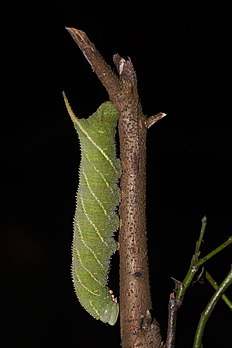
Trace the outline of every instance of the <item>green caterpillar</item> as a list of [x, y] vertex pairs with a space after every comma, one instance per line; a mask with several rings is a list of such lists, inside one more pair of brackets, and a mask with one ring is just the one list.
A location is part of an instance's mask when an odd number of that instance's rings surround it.
[[116, 210], [120, 200], [120, 193], [118, 183], [121, 173], [121, 167], [120, 160], [116, 157], [115, 134], [116, 125], [119, 118], [119, 113], [111, 102], [106, 102], [101, 105], [96, 112], [87, 119], [78, 119], [73, 112], [64, 93], [63, 94], [66, 106], [75, 128], [78, 134], [81, 148], [81, 160], [79, 172], [79, 184], [76, 199], [76, 208], [74, 222], [74, 233], [72, 247], [72, 277], [76, 294], [80, 303], [93, 317], [111, 325], [116, 323], [119, 311], [119, 305], [111, 290], [107, 287], [108, 275], [110, 264], [110, 259], [117, 249], [117, 243], [113, 236], [119, 225], [119, 219]]

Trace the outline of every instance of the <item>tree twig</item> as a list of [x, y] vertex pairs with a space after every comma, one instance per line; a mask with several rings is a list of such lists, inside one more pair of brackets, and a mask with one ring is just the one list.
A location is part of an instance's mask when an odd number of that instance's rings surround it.
[[165, 348], [174, 348], [175, 346], [176, 325], [176, 320], [178, 307], [176, 301], [175, 294], [171, 292], [169, 300], [168, 313], [168, 324], [167, 335], [166, 339]]
[[166, 115], [162, 113], [156, 117], [146, 118], [143, 114], [137, 91], [137, 77], [131, 59], [125, 60], [117, 54], [112, 57], [118, 72], [117, 76], [105, 61], [94, 45], [83, 31], [73, 28], [66, 28], [76, 42], [99, 79], [108, 92], [110, 101], [116, 106], [120, 113], [119, 127], [120, 155], [122, 167], [122, 175], [120, 183], [121, 193], [121, 202], [119, 210], [120, 220], [119, 245], [120, 265], [120, 319], [121, 343], [123, 348], [139, 347], [144, 348], [157, 348], [162, 346], [158, 323], [152, 321], [150, 311], [152, 307], [149, 280], [146, 231], [146, 138], [147, 128]]

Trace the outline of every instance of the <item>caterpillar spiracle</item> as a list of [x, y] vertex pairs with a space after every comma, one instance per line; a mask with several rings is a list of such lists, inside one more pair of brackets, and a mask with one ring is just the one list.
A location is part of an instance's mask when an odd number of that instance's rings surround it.
[[116, 323], [119, 311], [119, 305], [111, 290], [107, 287], [110, 263], [110, 259], [117, 249], [117, 243], [114, 238], [114, 234], [119, 226], [119, 218], [117, 214], [117, 207], [120, 201], [120, 193], [118, 182], [121, 175], [121, 166], [120, 161], [116, 156], [116, 150], [115, 135], [117, 122], [119, 118], [119, 113], [112, 103], [108, 101], [104, 103], [87, 119], [80, 119], [76, 117], [64, 93], [63, 93], [65, 104], [78, 135], [81, 149], [81, 160], [79, 170], [79, 183], [76, 198], [76, 208], [73, 226], [74, 230], [72, 246], [72, 277], [75, 291], [80, 303], [89, 314], [105, 323], [112, 325]]

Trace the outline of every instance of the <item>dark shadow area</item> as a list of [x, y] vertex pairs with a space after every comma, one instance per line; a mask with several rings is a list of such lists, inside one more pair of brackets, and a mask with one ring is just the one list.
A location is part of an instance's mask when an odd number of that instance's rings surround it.
[[[148, 131], [147, 207], [149, 256], [154, 313], [165, 336], [168, 300], [174, 285], [170, 277], [182, 280], [186, 273], [200, 230], [202, 217], [206, 214], [208, 221], [202, 252], [203, 256], [224, 241], [232, 234], [232, 212], [231, 161], [232, 139], [230, 91], [231, 67], [228, 9], [212, 7], [206, 11], [193, 5], [180, 8], [176, 5], [159, 6], [149, 2], [134, 4], [126, 8], [121, 4], [109, 7], [98, 2], [94, 5], [70, 0], [53, 4], [24, 2], [20, 17], [16, 8], [8, 10], [10, 24], [4, 34], [3, 94], [1, 125], [1, 188], [2, 214], [0, 230], [0, 288], [2, 328], [0, 346], [5, 347], [54, 347], [60, 344], [68, 348], [81, 346], [84, 339], [86, 347], [120, 347], [119, 324], [114, 327], [107, 326], [89, 316], [80, 306], [74, 293], [70, 274], [72, 229], [80, 156], [78, 138], [64, 106], [61, 92], [64, 88], [74, 110], [79, 117], [87, 117], [108, 97], [88, 63], [64, 27], [71, 26], [85, 30], [110, 65], [114, 53], [131, 58], [137, 72], [139, 90], [144, 112], [149, 115], [162, 111], [168, 115]], [[178, 316], [176, 348], [192, 348], [194, 333], [201, 313], [214, 291], [205, 280], [194, 284], [189, 290]], [[232, 346], [231, 325], [231, 312], [221, 300], [216, 307], [207, 325], [203, 341], [205, 347], [215, 348]], [[224, 279], [231, 265], [231, 246], [205, 265], [219, 283]], [[118, 270], [115, 256], [110, 277], [111, 287], [117, 290]], [[232, 299], [230, 287], [227, 295]]]

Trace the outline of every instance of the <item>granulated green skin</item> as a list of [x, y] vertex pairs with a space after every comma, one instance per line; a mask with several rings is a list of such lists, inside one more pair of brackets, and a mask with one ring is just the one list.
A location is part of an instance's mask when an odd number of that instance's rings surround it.
[[118, 304], [112, 293], [107, 286], [110, 263], [110, 259], [117, 249], [117, 243], [113, 236], [119, 225], [119, 219], [116, 210], [120, 200], [120, 192], [118, 184], [121, 173], [121, 168], [120, 161], [116, 156], [115, 132], [119, 114], [111, 102], [106, 102], [101, 105], [96, 112], [87, 119], [75, 119], [65, 96], [66, 105], [79, 137], [81, 149], [81, 161], [79, 171], [79, 184], [76, 199], [76, 209], [74, 221], [74, 233], [72, 247], [72, 275], [75, 291], [80, 303], [93, 317], [111, 325], [115, 324], [117, 320], [119, 309]]

